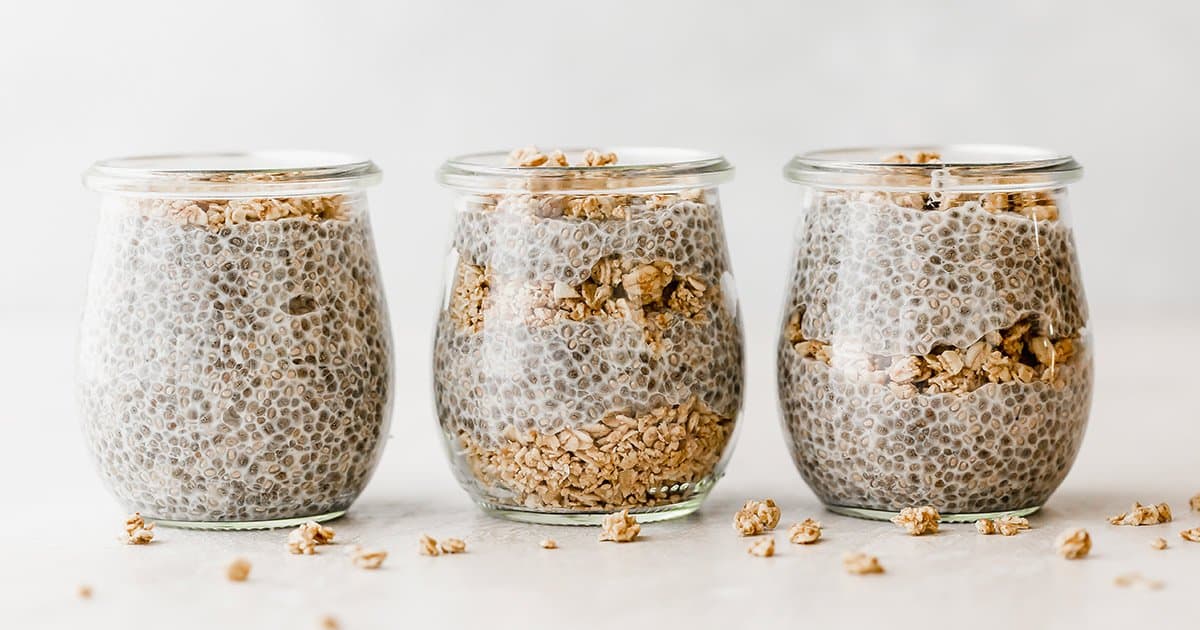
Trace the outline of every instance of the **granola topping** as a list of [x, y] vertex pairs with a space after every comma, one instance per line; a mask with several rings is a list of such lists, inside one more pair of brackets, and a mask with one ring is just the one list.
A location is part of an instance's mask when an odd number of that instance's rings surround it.
[[1140, 587], [1155, 590], [1161, 589], [1164, 584], [1160, 581], [1144, 577], [1139, 573], [1134, 572], [1120, 575], [1114, 579], [1114, 584], [1119, 587], [1125, 588], [1132, 587]]
[[759, 557], [770, 557], [774, 555], [775, 551], [775, 541], [774, 536], [766, 536], [756, 540], [747, 548], [747, 552], [752, 555]]
[[632, 515], [626, 509], [619, 512], [605, 516], [602, 522], [602, 530], [599, 537], [599, 541], [611, 541], [621, 543], [630, 542], [636, 539], [640, 532], [640, 525]]
[[843, 556], [843, 566], [848, 573], [856, 575], [876, 574], [880, 574], [884, 573], [884, 569], [876, 556], [871, 555], [861, 552], [850, 552]]
[[789, 529], [788, 534], [789, 541], [793, 544], [811, 544], [816, 542], [820, 539], [822, 532], [822, 527], [820, 523], [810, 518], [806, 518], [803, 522], [794, 523]]
[[1092, 543], [1090, 535], [1085, 529], [1077, 528], [1062, 532], [1057, 538], [1055, 542], [1055, 546], [1058, 554], [1067, 559], [1080, 559], [1088, 555], [1092, 547]]
[[909, 535], [916, 536], [938, 532], [940, 520], [940, 515], [934, 507], [926, 505], [926, 506], [903, 508], [891, 521], [895, 524], [904, 528]]
[[750, 536], [760, 534], [765, 531], [775, 529], [781, 517], [781, 511], [771, 498], [760, 500], [748, 500], [734, 516], [734, 528], [743, 536]]
[[1114, 525], [1140, 526], [1145, 525], [1152, 525], [1170, 522], [1173, 518], [1170, 508], [1166, 503], [1144, 506], [1136, 501], [1128, 512], [1109, 517], [1109, 522]]

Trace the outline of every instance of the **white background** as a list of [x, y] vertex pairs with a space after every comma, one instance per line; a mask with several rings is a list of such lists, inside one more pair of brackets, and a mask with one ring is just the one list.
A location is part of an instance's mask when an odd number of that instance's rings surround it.
[[[1191, 360], [1176, 353], [1200, 347], [1200, 211], [1195, 192], [1200, 156], [1200, 2], [618, 2], [240, 2], [3, 2], [0, 9], [0, 157], [3, 227], [0, 231], [0, 388], [9, 435], [0, 442], [5, 477], [38, 480], [10, 485], [8, 502], [38, 508], [41, 519], [63, 523], [97, 511], [117, 519], [117, 510], [87, 470], [70, 398], [71, 352], [95, 228], [97, 199], [80, 186], [79, 175], [94, 159], [131, 154], [230, 149], [305, 148], [357, 153], [375, 160], [386, 176], [371, 198], [378, 248], [392, 314], [399, 372], [391, 445], [367, 499], [416, 501], [413, 513], [442, 500], [464, 508], [437, 443], [427, 366], [449, 219], [449, 197], [432, 179], [439, 162], [455, 153], [526, 145], [679, 145], [724, 153], [738, 168], [736, 180], [722, 189], [726, 224], [747, 329], [748, 403], [727, 486], [753, 493], [770, 479], [812, 508], [816, 503], [791, 470], [775, 419], [773, 348], [788, 264], [796, 191], [779, 173], [792, 153], [821, 147], [890, 143], [992, 142], [1033, 144], [1071, 153], [1086, 167], [1084, 180], [1072, 188], [1072, 213], [1096, 329], [1099, 391], [1089, 440], [1062, 503], [1069, 510], [1122, 508], [1127, 499], [1093, 493], [1095, 483], [1119, 484], [1122, 464], [1154, 478], [1197, 479], [1196, 459], [1160, 457], [1149, 437], [1171, 436], [1182, 446], [1199, 438], [1195, 408], [1144, 399], [1147, 392], [1170, 396], [1194, 387]], [[1178, 368], [1162, 379], [1146, 371], [1168, 359]], [[715, 499], [724, 510], [740, 499], [719, 489]]]

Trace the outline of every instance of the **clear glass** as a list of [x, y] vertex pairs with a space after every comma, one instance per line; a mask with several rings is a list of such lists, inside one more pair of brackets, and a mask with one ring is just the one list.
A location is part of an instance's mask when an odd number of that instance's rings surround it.
[[1092, 392], [1092, 349], [1086, 304], [1068, 211], [1067, 183], [1079, 179], [1080, 167], [1069, 157], [1023, 147], [951, 146], [825, 151], [796, 157], [784, 173], [804, 188], [778, 351], [778, 389], [784, 431], [799, 473], [831, 511], [884, 519], [906, 507], [933, 505], [946, 520], [971, 520], [997, 514], [1027, 514], [1039, 509], [1067, 475], [1085, 434]]
[[[439, 174], [441, 181], [456, 191], [445, 295], [438, 319], [433, 359], [435, 404], [454, 472], [470, 496], [487, 511], [513, 519], [545, 523], [595, 524], [606, 514], [627, 508], [642, 521], [662, 520], [695, 511], [723, 471], [733, 445], [743, 393], [743, 341], [737, 299], [723, 231], [717, 185], [731, 177], [731, 166], [718, 156], [678, 150], [613, 149], [620, 162], [601, 166], [565, 166], [554, 160], [535, 166], [505, 166], [505, 153], [479, 154], [448, 161]], [[584, 162], [578, 150], [561, 156], [566, 164]]]
[[372, 163], [323, 154], [234, 154], [131, 158], [99, 162], [84, 177], [88, 186], [100, 192], [100, 218], [78, 351], [77, 386], [85, 437], [100, 474], [125, 509], [162, 524], [198, 528], [247, 528], [284, 526], [306, 520], [325, 520], [342, 515], [366, 485], [381, 455], [391, 414], [392, 350], [387, 313], [368, 217], [365, 187], [380, 177]]

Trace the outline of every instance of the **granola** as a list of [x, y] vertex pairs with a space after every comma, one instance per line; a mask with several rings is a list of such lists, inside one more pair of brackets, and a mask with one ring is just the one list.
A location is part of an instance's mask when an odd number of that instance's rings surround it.
[[437, 540], [427, 535], [423, 534], [419, 541], [419, 550], [422, 555], [433, 556], [438, 556], [441, 552]]
[[1200, 493], [1198, 493], [1190, 498], [1189, 503], [1190, 508], [1194, 511], [1200, 511]]
[[340, 630], [341, 626], [337, 619], [326, 614], [319, 619], [319, 624], [322, 630]]
[[289, 553], [300, 555], [316, 555], [316, 546], [331, 544], [335, 536], [335, 531], [331, 528], [320, 524], [314, 521], [308, 521], [300, 525], [289, 533], [285, 545]]
[[440, 542], [440, 547], [442, 552], [448, 554], [455, 554], [465, 552], [467, 547], [465, 542], [460, 539], [451, 537], [444, 539]]
[[1012, 536], [1030, 528], [1028, 520], [1022, 517], [1011, 515], [1007, 515], [995, 520], [983, 519], [975, 521], [975, 526], [978, 532], [982, 534], [987, 535], [998, 533], [1006, 536]]
[[1142, 587], [1153, 590], [1161, 589], [1163, 585], [1162, 581], [1147, 578], [1138, 573], [1128, 573], [1117, 576], [1114, 580], [1115, 585], [1123, 588], [1130, 587]]
[[135, 512], [126, 519], [124, 526], [128, 544], [141, 545], [148, 544], [153, 540], [155, 523], [145, 521], [139, 512]]
[[599, 541], [612, 541], [620, 543], [634, 541], [640, 533], [640, 525], [632, 515], [626, 509], [619, 512], [605, 516], [602, 522], [602, 530], [599, 537]]
[[820, 523], [810, 518], [806, 518], [803, 522], [794, 523], [789, 529], [788, 534], [789, 541], [794, 544], [811, 544], [816, 542], [820, 539], [822, 532], [822, 527]]
[[86, 584], [81, 584], [77, 589], [77, 594], [80, 598], [85, 599], [91, 599], [93, 594], [93, 590], [91, 586]]
[[1170, 522], [1173, 518], [1170, 508], [1166, 503], [1144, 506], [1136, 501], [1128, 512], [1109, 517], [1109, 523], [1116, 525], [1124, 525], [1133, 526], [1152, 525]]
[[129, 199], [123, 210], [136, 215], [165, 220], [173, 224], [201, 227], [214, 231], [233, 225], [289, 219], [303, 219], [311, 221], [346, 220], [346, 198], [340, 194], [331, 196], [236, 199], [182, 199], [153, 197]]
[[890, 520], [895, 524], [906, 529], [908, 534], [915, 536], [938, 532], [940, 520], [940, 515], [934, 507], [926, 505], [926, 506], [904, 508]]
[[848, 573], [857, 575], [874, 574], [879, 574], [884, 573], [884, 569], [876, 556], [871, 555], [861, 552], [851, 552], [844, 555], [843, 560], [843, 566]]
[[1194, 542], [1200, 542], [1200, 526], [1195, 528], [1187, 529], [1180, 531], [1180, 537], [1187, 541]]
[[1080, 559], [1088, 555], [1092, 547], [1092, 543], [1090, 535], [1085, 529], [1077, 528], [1062, 532], [1057, 538], [1055, 542], [1057, 553], [1067, 559]]
[[1153, 549], [1158, 550], [1163, 550], [1168, 547], [1168, 543], [1166, 539], [1161, 537], [1157, 537], [1151, 541], [1151, 545]]
[[240, 582], [247, 580], [250, 574], [252, 566], [250, 562], [244, 558], [236, 558], [228, 564], [226, 568], [226, 576], [229, 581]]
[[757, 535], [765, 531], [775, 529], [781, 517], [781, 511], [771, 498], [760, 500], [748, 500], [735, 515], [733, 524], [735, 529], [743, 536]]
[[384, 550], [369, 550], [357, 545], [355, 545], [350, 548], [351, 561], [355, 566], [363, 569], [372, 570], [380, 568], [388, 556], [388, 552]]
[[542, 539], [539, 544], [541, 548], [546, 549], [558, 549], [558, 545], [555, 540], [550, 538]]
[[774, 555], [775, 551], [775, 540], [773, 536], [766, 536], [756, 540], [747, 548], [747, 552], [752, 555], [759, 557], [770, 557]]

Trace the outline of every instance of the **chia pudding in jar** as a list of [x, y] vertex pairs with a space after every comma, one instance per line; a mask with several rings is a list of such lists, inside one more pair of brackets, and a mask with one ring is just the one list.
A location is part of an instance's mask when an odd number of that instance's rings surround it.
[[821, 151], [796, 157], [785, 174], [803, 187], [803, 206], [795, 237], [795, 256], [778, 350], [778, 387], [783, 425], [795, 463], [805, 481], [832, 511], [884, 519], [907, 507], [932, 504], [946, 520], [973, 520], [987, 515], [1031, 513], [1040, 507], [1065, 478], [1080, 448], [1089, 414], [1092, 389], [1092, 355], [1086, 307], [1072, 230], [1067, 219], [1067, 183], [1077, 180], [1082, 170], [1072, 158], [1035, 149], [995, 146]]
[[366, 485], [380, 457], [389, 422], [392, 369], [388, 320], [368, 218], [365, 188], [380, 178], [374, 164], [334, 155], [295, 153], [133, 157], [97, 163], [85, 176], [88, 186], [102, 193], [101, 213], [78, 354], [78, 391], [86, 440], [103, 479], [125, 508], [167, 525], [218, 528], [266, 527], [333, 518], [344, 513]]
[[721, 220], [716, 184], [727, 180], [733, 169], [719, 156], [679, 150], [543, 151], [532, 148], [512, 152], [465, 156], [444, 164], [439, 178], [457, 194], [445, 300], [438, 318], [434, 351], [434, 387], [437, 412], [455, 473], [468, 493], [489, 512], [534, 522], [596, 524], [604, 514], [628, 508], [646, 522], [694, 512], [722, 473], [733, 440], [743, 392], [742, 331]]

